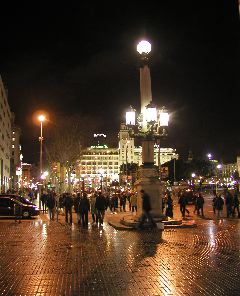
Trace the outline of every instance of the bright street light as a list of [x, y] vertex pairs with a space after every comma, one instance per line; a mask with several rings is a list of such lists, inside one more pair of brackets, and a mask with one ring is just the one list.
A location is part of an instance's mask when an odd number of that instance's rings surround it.
[[[39, 139], [40, 143], [40, 177], [41, 179], [43, 174], [42, 169], [42, 153], [43, 137], [43, 123], [46, 119], [46, 116], [44, 114], [40, 114], [38, 117], [38, 119], [40, 122], [40, 135]], [[41, 186], [39, 189], [39, 209], [41, 209], [41, 200], [40, 202], [41, 194]]]

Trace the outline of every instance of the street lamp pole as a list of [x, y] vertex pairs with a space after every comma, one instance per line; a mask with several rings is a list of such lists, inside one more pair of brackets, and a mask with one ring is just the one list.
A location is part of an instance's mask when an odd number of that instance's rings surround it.
[[[41, 114], [41, 115], [38, 116], [38, 120], [40, 121], [40, 135], [39, 139], [40, 143], [40, 181], [42, 176], [43, 171], [42, 166], [42, 160], [43, 148], [42, 150], [43, 144], [43, 121], [45, 121], [45, 116]], [[41, 193], [42, 189], [40, 184], [39, 189], [39, 209], [41, 209]]]
[[[131, 107], [126, 113], [126, 125], [128, 126], [130, 138], [139, 138], [142, 142], [142, 164], [139, 169], [138, 179], [135, 184], [139, 193], [141, 189], [146, 191], [150, 196], [152, 207], [152, 215], [157, 218], [162, 216], [162, 201], [163, 189], [159, 177], [161, 168], [159, 159], [158, 164], [158, 169], [154, 164], [154, 143], [162, 137], [167, 135], [165, 128], [168, 126], [169, 115], [165, 108], [158, 109], [156, 105], [152, 102], [151, 79], [150, 71], [148, 64], [149, 54], [151, 50], [151, 45], [148, 41], [144, 40], [137, 45], [137, 50], [140, 55], [141, 64], [140, 69], [140, 81], [141, 113], [138, 115], [137, 120], [138, 131], [132, 127], [135, 126], [135, 110]], [[139, 194], [138, 203], [138, 215], [141, 215], [141, 199]], [[160, 140], [159, 143], [159, 150], [160, 148]]]

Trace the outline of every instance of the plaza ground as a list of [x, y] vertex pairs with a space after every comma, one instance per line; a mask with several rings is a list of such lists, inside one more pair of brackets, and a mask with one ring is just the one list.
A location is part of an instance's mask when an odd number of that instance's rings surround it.
[[[198, 217], [193, 214], [193, 206], [189, 206], [190, 214], [188, 218], [196, 221], [198, 227], [192, 228], [174, 228], [165, 229], [161, 236], [159, 230], [147, 231], [120, 231], [115, 229], [108, 224], [108, 219], [118, 219], [126, 213], [115, 214], [107, 213], [103, 227], [92, 226], [90, 220], [87, 230], [77, 226], [75, 213], [72, 225], [65, 223], [64, 216], [60, 215], [59, 221], [49, 221], [47, 215], [43, 214], [38, 218], [24, 221], [17, 223], [10, 219], [0, 219], [0, 295], [121, 295], [239, 295], [240, 283], [239, 275], [240, 269], [240, 219], [235, 218], [227, 219], [224, 211], [222, 219], [216, 219], [211, 208], [211, 196], [205, 196], [205, 218]], [[175, 218], [181, 218], [178, 205], [175, 200], [174, 213]]]

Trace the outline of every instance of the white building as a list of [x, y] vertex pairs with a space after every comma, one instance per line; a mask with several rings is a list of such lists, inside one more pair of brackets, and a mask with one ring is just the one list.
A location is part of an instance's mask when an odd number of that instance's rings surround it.
[[[134, 139], [129, 137], [129, 133], [128, 129], [125, 124], [121, 124], [119, 134], [119, 168], [122, 164], [131, 163], [135, 163], [139, 165], [139, 166], [142, 165], [142, 147], [140, 146], [135, 148]], [[159, 164], [159, 159], [160, 161], [160, 165], [162, 165], [167, 162], [173, 159], [178, 159], [179, 155], [176, 153], [176, 149], [170, 148], [161, 148], [161, 145], [160, 148], [160, 152], [159, 150], [159, 146], [155, 144], [154, 149], [154, 164], [158, 166]], [[160, 153], [160, 160], [159, 157], [159, 151]]]
[[10, 167], [11, 144], [11, 114], [10, 109], [7, 98], [7, 92], [4, 86], [0, 75], [0, 184], [1, 192], [4, 192], [9, 189]]
[[[89, 147], [83, 151], [80, 162], [80, 174], [82, 178], [91, 180], [91, 182], [99, 183], [102, 175], [107, 183], [117, 180], [119, 181], [120, 168], [122, 164], [131, 163], [135, 163], [142, 166], [142, 147], [134, 147], [134, 139], [129, 137], [129, 132], [125, 125], [121, 123], [121, 127], [119, 133], [119, 148], [110, 148], [105, 144], [106, 135], [101, 134], [99, 135], [94, 135], [95, 141], [97, 140], [96, 145]], [[178, 155], [175, 149], [169, 148], [160, 148], [160, 163], [161, 165], [173, 159], [178, 159]], [[154, 162], [158, 167], [159, 161], [159, 149], [156, 144], [154, 151]]]
[[12, 119], [11, 123], [12, 127], [11, 134], [12, 132], [11, 143], [11, 152], [10, 173], [11, 171], [10, 178], [11, 176], [10, 188], [15, 190], [19, 189], [20, 183], [20, 177], [22, 169], [21, 164], [22, 155], [21, 154], [21, 148], [20, 141], [21, 129], [17, 126], [16, 126], [14, 122], [15, 116], [13, 112], [12, 115]]

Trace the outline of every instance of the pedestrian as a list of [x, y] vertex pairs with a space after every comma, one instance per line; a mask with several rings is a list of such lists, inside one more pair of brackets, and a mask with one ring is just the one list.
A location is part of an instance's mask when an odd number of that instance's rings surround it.
[[72, 212], [73, 200], [71, 195], [69, 194], [71, 193], [65, 193], [64, 199], [63, 201], [63, 205], [65, 208], [65, 221], [67, 224], [69, 220], [70, 224], [72, 224]]
[[54, 220], [54, 213], [56, 202], [55, 198], [54, 193], [49, 191], [47, 195], [47, 200], [46, 204], [48, 208], [49, 218], [50, 220]]
[[213, 192], [213, 195], [212, 204], [214, 215], [216, 212], [216, 206], [217, 194], [215, 189]]
[[46, 208], [47, 204], [46, 206], [48, 195], [47, 197], [47, 193], [44, 191], [41, 195], [40, 200], [42, 205], [43, 213], [47, 212], [46, 211]]
[[185, 218], [186, 207], [187, 201], [186, 195], [181, 191], [180, 193], [180, 197], [179, 198], [178, 203], [180, 206], [180, 211], [182, 215], [182, 218]]
[[197, 213], [199, 216], [201, 211], [201, 215], [203, 218], [204, 214], [203, 211], [204, 199], [200, 191], [197, 196], [196, 202], [197, 204]]
[[235, 216], [235, 210], [237, 210], [238, 218], [240, 218], [239, 204], [238, 193], [237, 191], [234, 192], [233, 201], [233, 216]]
[[86, 192], [83, 192], [83, 196], [84, 197], [80, 198], [79, 208], [79, 212], [81, 216], [82, 224], [83, 227], [87, 227], [88, 225], [88, 213], [90, 210], [90, 205]]
[[76, 197], [74, 199], [74, 203], [73, 201], [74, 206], [74, 210], [77, 215], [77, 222], [80, 226], [81, 222], [81, 215], [79, 210], [79, 206], [81, 197], [80, 193], [77, 193]]
[[[92, 219], [92, 224], [95, 224], [96, 223], [96, 219], [97, 211], [95, 206], [96, 202], [96, 195], [97, 194], [93, 193], [90, 200], [90, 204]], [[111, 201], [110, 202], [111, 204]]]
[[230, 218], [228, 217], [233, 216], [233, 197], [231, 193], [227, 190], [226, 193], [226, 199], [225, 201], [227, 213], [227, 218]]
[[133, 192], [131, 196], [130, 197], [131, 210], [133, 214], [135, 210], [136, 213], [137, 211], [137, 192]]
[[218, 195], [216, 199], [215, 205], [215, 209], [217, 212], [217, 218], [220, 218], [221, 216], [221, 215], [223, 208], [224, 202], [221, 196], [222, 195]]
[[126, 197], [125, 193], [122, 192], [120, 195], [120, 211], [124, 211], [125, 213], [126, 209]]
[[105, 212], [106, 207], [105, 203], [105, 199], [101, 192], [99, 192], [96, 198], [96, 200], [95, 207], [97, 212], [96, 221], [97, 224], [102, 225], [103, 223]]
[[140, 191], [140, 195], [142, 200], [142, 214], [140, 218], [139, 223], [137, 228], [141, 230], [146, 219], [147, 219], [149, 223], [150, 221], [151, 227], [155, 228], [156, 226], [156, 224], [152, 217], [151, 213], [150, 215], [151, 208], [150, 197], [145, 191], [146, 190], [141, 189]]
[[171, 196], [171, 194], [168, 190], [166, 200], [166, 216], [172, 218], [173, 218], [173, 200]]

